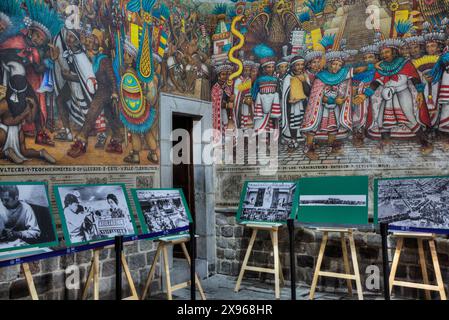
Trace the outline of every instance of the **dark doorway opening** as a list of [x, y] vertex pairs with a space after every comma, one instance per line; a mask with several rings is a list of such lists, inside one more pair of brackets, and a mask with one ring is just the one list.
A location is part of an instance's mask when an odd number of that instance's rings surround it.
[[[184, 129], [189, 133], [190, 143], [187, 150], [183, 149], [178, 156], [185, 156], [189, 159], [188, 163], [173, 164], [173, 179], [172, 183], [174, 188], [178, 188], [182, 189], [184, 194], [193, 219], [195, 222], [195, 194], [194, 177], [193, 152], [193, 127], [195, 119], [194, 117], [180, 114], [173, 114], [172, 121], [172, 127], [173, 131], [177, 129]], [[181, 246], [175, 246], [173, 250], [173, 256], [177, 258], [185, 258], [180, 247]], [[173, 141], [173, 146], [180, 142], [181, 138], [177, 141]], [[188, 152], [188, 155], [180, 154], [183, 152]], [[187, 246], [190, 255], [190, 246]]]

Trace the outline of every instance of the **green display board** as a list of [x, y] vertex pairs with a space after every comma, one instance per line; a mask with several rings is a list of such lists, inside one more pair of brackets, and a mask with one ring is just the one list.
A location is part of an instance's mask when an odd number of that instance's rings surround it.
[[359, 225], [368, 223], [368, 176], [333, 176], [331, 177], [324, 177], [302, 178], [299, 181], [299, 190], [298, 221], [302, 223], [322, 225]]

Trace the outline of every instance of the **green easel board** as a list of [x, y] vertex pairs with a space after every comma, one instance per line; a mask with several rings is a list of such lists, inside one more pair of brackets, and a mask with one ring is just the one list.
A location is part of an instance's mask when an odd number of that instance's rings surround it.
[[299, 190], [298, 221], [302, 223], [325, 225], [359, 225], [368, 223], [368, 176], [331, 176], [329, 177], [321, 177], [301, 178], [299, 181]]

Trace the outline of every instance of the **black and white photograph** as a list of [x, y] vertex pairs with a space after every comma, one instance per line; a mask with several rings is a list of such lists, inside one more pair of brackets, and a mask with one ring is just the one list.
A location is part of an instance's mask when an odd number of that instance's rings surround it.
[[301, 195], [299, 200], [301, 206], [366, 206], [366, 195]]
[[138, 190], [133, 190], [135, 201], [138, 206], [141, 221], [143, 221], [144, 229], [145, 233], [155, 237], [175, 234], [184, 231], [188, 230], [190, 220], [190, 213], [185, 204], [182, 191], [178, 189], [140, 189]]
[[243, 221], [279, 222], [283, 222], [287, 220], [291, 214], [296, 190], [296, 183], [292, 182], [248, 182], [246, 188], [243, 200], [239, 214], [239, 219]]
[[124, 186], [120, 185], [79, 185], [75, 186], [55, 186], [55, 196], [57, 200], [60, 214], [62, 219], [66, 242], [71, 245], [112, 238], [119, 235], [134, 235], [136, 231], [133, 217], [129, 208], [125, 192]]
[[5, 183], [0, 185], [0, 196], [1, 200], [0, 207], [0, 251], [8, 251], [21, 249], [29, 247], [56, 245], [57, 239], [52, 214], [50, 208], [46, 185], [44, 184], [25, 184]]
[[378, 221], [388, 223], [392, 229], [416, 231], [428, 231], [432, 228], [432, 232], [449, 233], [449, 177], [430, 177], [427, 178], [387, 179], [377, 181], [377, 207]]

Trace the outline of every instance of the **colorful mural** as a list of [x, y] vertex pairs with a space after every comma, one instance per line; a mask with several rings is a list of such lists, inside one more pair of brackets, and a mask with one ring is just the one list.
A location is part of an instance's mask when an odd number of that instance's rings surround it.
[[[439, 154], [449, 151], [448, 123], [449, 119], [449, 71], [449, 8], [445, 0], [435, 0], [430, 7], [425, 1], [331, 0], [292, 1], [234, 1], [230, 4], [217, 4], [214, 11], [216, 26], [212, 39], [214, 48], [212, 58], [217, 76], [212, 88], [212, 100], [214, 111], [214, 127], [222, 131], [239, 129], [260, 132], [279, 132], [281, 164], [310, 164], [314, 161], [342, 159], [349, 164], [353, 158], [344, 156], [347, 150], [351, 153], [388, 155], [392, 146], [401, 141], [414, 146], [416, 155], [425, 157], [433, 154], [436, 146]], [[227, 55], [220, 52], [223, 48], [227, 49]]]
[[449, 152], [449, 100], [448, 45], [449, 22], [447, 0], [434, 0], [430, 6], [426, 1], [364, 0], [199, 1], [129, 0], [3, 0], [0, 5], [1, 116], [0, 141], [4, 164], [59, 165], [129, 164], [159, 165], [159, 96], [163, 92], [212, 102], [214, 128], [222, 132], [236, 130], [278, 133], [280, 162], [299, 165], [319, 161], [342, 160], [350, 164], [355, 156], [363, 155], [375, 164], [380, 158], [372, 159], [373, 154], [386, 158], [397, 145], [411, 146], [413, 155], [424, 161], [428, 156], [441, 157]]
[[210, 100], [209, 68], [208, 62], [211, 43], [204, 17], [200, 15], [198, 9], [202, 5], [189, 1], [121, 0], [74, 0], [70, 1], [42, 0], [2, 0], [0, 4], [0, 82], [1, 113], [0, 128], [1, 162], [5, 164], [34, 165], [123, 165], [127, 164], [158, 165], [160, 156], [158, 140], [159, 122], [159, 96], [162, 91], [184, 95], [205, 100]]

